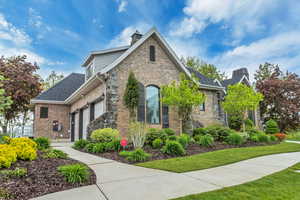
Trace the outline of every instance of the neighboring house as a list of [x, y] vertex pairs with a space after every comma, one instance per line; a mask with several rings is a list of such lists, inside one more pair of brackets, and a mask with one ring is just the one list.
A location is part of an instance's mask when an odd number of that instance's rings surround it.
[[35, 106], [34, 131], [34, 136], [44, 136], [52, 138], [69, 138], [73, 141], [82, 138], [87, 138], [92, 130], [99, 128], [108, 127], [117, 128], [120, 132], [122, 136], [126, 135], [129, 123], [129, 113], [127, 108], [123, 104], [123, 97], [128, 77], [130, 71], [134, 72], [140, 86], [140, 97], [137, 116], [138, 121], [146, 122], [151, 127], [164, 128], [169, 127], [180, 133], [180, 123], [178, 115], [176, 111], [164, 105], [160, 101], [160, 87], [170, 83], [174, 80], [179, 80], [180, 73], [184, 73], [190, 77], [193, 72], [200, 80], [200, 88], [206, 96], [206, 102], [193, 111], [193, 118], [195, 126], [205, 126], [218, 123], [225, 124], [225, 116], [219, 104], [223, 98], [225, 89], [220, 82], [212, 80], [193, 70], [184, 66], [174, 52], [156, 29], [152, 28], [144, 36], [137, 32], [132, 35], [132, 41], [130, 46], [121, 47], [99, 51], [95, 51], [90, 53], [83, 63], [86, 73], [82, 74], [72, 73], [54, 86], [31, 101]]

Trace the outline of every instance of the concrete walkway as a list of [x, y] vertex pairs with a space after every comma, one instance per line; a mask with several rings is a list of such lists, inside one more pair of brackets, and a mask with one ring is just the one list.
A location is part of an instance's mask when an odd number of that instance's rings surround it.
[[184, 173], [175, 173], [158, 170], [150, 169], [129, 165], [106, 159], [89, 154], [77, 151], [71, 148], [69, 144], [60, 143], [54, 147], [67, 153], [72, 158], [88, 164], [95, 172], [97, 176], [97, 185], [88, 186], [50, 194], [35, 199], [40, 200], [50, 200], [54, 199], [65, 200], [70, 199], [81, 200], [85, 199], [94, 200], [165, 200], [196, 193], [206, 192], [255, 180], [267, 175], [280, 171], [293, 165], [300, 162], [300, 152], [278, 154], [260, 157], [247, 160], [236, 163], [214, 168]]

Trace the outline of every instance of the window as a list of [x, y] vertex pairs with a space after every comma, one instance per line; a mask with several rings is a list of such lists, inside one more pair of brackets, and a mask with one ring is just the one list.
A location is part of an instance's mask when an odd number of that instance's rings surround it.
[[48, 118], [48, 107], [40, 107], [40, 118]]
[[151, 45], [150, 48], [150, 61], [155, 61], [155, 46]]
[[93, 63], [89, 65], [86, 69], [86, 80], [88, 80], [93, 74], [94, 68], [93, 67]]
[[94, 111], [94, 118], [96, 119], [101, 116], [104, 112], [104, 100], [101, 101], [96, 103], [95, 102]]
[[158, 87], [154, 86], [151, 85], [146, 88], [146, 117], [147, 123], [152, 124], [160, 124], [160, 96], [159, 94], [160, 92]]
[[205, 102], [204, 102], [200, 105], [199, 109], [200, 107], [200, 111], [205, 111]]

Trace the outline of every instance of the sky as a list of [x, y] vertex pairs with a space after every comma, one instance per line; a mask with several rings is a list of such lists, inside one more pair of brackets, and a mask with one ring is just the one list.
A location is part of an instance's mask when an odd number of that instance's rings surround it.
[[242, 67], [247, 67], [253, 78], [253, 74], [260, 64], [268, 62], [280, 65], [282, 69], [300, 74], [300, 0], [150, 0], [58, 0], [0, 0], [0, 56], [12, 56], [25, 54], [30, 62], [36, 62], [40, 67], [39, 73], [45, 78], [52, 70], [67, 75], [72, 72], [84, 72], [82, 65], [84, 59], [91, 51], [126, 45], [130, 43], [130, 37], [135, 30], [145, 33], [152, 27], [156, 27], [179, 56], [195, 56], [204, 61], [215, 65], [230, 76], [232, 70]]

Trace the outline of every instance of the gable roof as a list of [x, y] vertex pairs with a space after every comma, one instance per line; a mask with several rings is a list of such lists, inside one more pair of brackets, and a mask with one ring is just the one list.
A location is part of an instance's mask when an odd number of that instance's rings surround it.
[[244, 80], [246, 80], [246, 82], [250, 85], [251, 85], [249, 79], [244, 75], [242, 76], [234, 76], [230, 79], [228, 79], [221, 81], [221, 84], [226, 88], [228, 88], [229, 85], [233, 85], [239, 83], [240, 83]]
[[32, 103], [36, 103], [48, 101], [59, 103], [60, 102], [62, 103], [72, 94], [83, 84], [85, 80], [85, 76], [84, 74], [76, 73], [71, 73], [71, 74], [60, 81], [55, 85], [47, 90], [43, 92], [31, 101]]
[[220, 86], [217, 82], [212, 79], [209, 78], [205, 76], [196, 70], [190, 67], [185, 67], [191, 72], [189, 73], [193, 74], [199, 79], [200, 83], [201, 84], [205, 85]]

